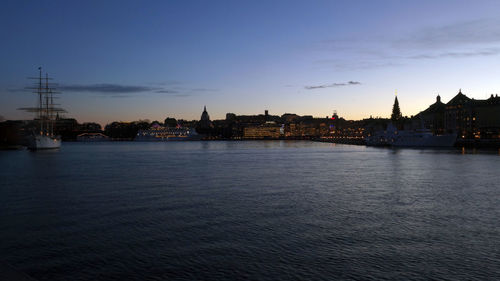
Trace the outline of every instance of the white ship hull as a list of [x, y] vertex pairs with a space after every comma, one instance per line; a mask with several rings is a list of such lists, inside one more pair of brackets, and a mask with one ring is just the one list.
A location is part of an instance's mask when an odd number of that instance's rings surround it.
[[34, 135], [36, 136], [31, 137], [30, 142], [28, 148], [32, 150], [54, 149], [60, 148], [61, 144], [61, 140], [60, 137], [56, 136], [38, 135]]
[[434, 135], [428, 130], [409, 131], [403, 130], [398, 131], [391, 123], [389, 123], [386, 131], [380, 131], [366, 138], [366, 144], [370, 146], [382, 146], [405, 147], [451, 147], [455, 145], [457, 134], [438, 135]]
[[441, 135], [421, 134], [415, 133], [417, 134], [412, 134], [397, 136], [394, 139], [391, 145], [397, 147], [451, 147], [455, 144], [456, 138], [456, 134], [445, 135]]
[[194, 129], [189, 128], [185, 128], [159, 127], [159, 128], [144, 130], [139, 130], [134, 140], [137, 141], [177, 141], [196, 140], [200, 140], [201, 136], [196, 133]]

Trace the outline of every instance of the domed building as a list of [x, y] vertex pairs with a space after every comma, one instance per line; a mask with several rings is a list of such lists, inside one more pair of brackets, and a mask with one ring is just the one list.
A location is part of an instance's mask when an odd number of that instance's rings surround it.
[[431, 130], [435, 134], [439, 135], [440, 134], [445, 134], [445, 122], [444, 118], [445, 114], [446, 106], [441, 100], [440, 95], [437, 95], [435, 103], [431, 105], [425, 110], [417, 114], [414, 118], [417, 122], [416, 128], [419, 128], [423, 126], [423, 128]]
[[208, 127], [209, 127], [211, 123], [209, 115], [206, 109], [206, 106], [204, 106], [204, 111], [202, 113], [200, 121], [200, 124], [205, 125]]
[[200, 134], [209, 134], [211, 129], [213, 128], [213, 125], [211, 121], [208, 113], [206, 109], [206, 106], [204, 106], [204, 109], [201, 116], [200, 120], [196, 129], [196, 131]]

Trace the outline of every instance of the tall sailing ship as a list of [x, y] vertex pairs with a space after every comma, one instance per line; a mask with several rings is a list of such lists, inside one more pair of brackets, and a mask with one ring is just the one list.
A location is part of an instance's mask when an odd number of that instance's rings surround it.
[[53, 96], [60, 93], [55, 91], [55, 83], [49, 83], [49, 80], [54, 80], [46, 74], [44, 78], [42, 75], [42, 68], [39, 66], [39, 77], [29, 78], [36, 80], [36, 86], [28, 88], [34, 90], [33, 93], [36, 93], [38, 97], [37, 103], [38, 103], [37, 107], [21, 108], [19, 109], [22, 110], [35, 113], [35, 120], [38, 121], [37, 128], [29, 137], [28, 144], [28, 149], [34, 150], [49, 149], [55, 149], [61, 147], [61, 137], [54, 134], [54, 127], [58, 113], [62, 113], [66, 110], [56, 107], [53, 101], [56, 97]]

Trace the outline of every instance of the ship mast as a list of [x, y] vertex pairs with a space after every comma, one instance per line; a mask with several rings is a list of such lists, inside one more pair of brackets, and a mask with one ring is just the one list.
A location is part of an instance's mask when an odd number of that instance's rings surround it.
[[51, 121], [49, 109], [49, 90], [48, 79], [48, 75], [46, 72], [46, 82], [45, 95], [46, 115], [46, 135], [49, 135], [50, 131], [50, 125]]
[[51, 79], [46, 72], [45, 79], [42, 75], [42, 67], [39, 67], [39, 76], [35, 78], [36, 77], [28, 78], [37, 80], [36, 87], [28, 88], [29, 89], [35, 90], [34, 93], [38, 94], [38, 107], [23, 108], [19, 108], [19, 110], [22, 110], [36, 113], [36, 117], [40, 123], [40, 129], [39, 134], [42, 135], [52, 136], [54, 132], [55, 113], [62, 113], [67, 112], [61, 108], [56, 108], [53, 102], [54, 98], [54, 94], [58, 94], [60, 92], [56, 92], [54, 86], [57, 85], [53, 83], [49, 83], [49, 80], [53, 80]]
[[40, 121], [40, 134], [42, 135], [44, 130], [43, 116], [43, 101], [42, 82], [42, 67], [39, 67], [39, 86], [38, 88], [39, 102], [38, 117]]
[[51, 90], [49, 87], [48, 79], [48, 75], [46, 72], [46, 84], [45, 93], [46, 113], [46, 135], [53, 135], [52, 132], [53, 121], [52, 118], [52, 110], [53, 106], [52, 103], [48, 102], [50, 101], [49, 96], [51, 92]]

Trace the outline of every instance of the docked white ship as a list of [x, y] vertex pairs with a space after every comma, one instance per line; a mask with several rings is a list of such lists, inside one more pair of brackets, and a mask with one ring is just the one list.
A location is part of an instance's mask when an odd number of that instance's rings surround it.
[[183, 127], [171, 127], [153, 126], [149, 129], [145, 130], [139, 130], [135, 138], [135, 141], [178, 141], [193, 140], [197, 140], [202, 139], [200, 135], [196, 133], [195, 129], [191, 128]]
[[28, 148], [32, 150], [51, 149], [53, 149], [60, 148], [61, 144], [61, 140], [60, 136], [48, 135], [43, 135], [43, 133], [39, 134], [41, 135], [34, 135], [30, 138], [30, 142]]
[[61, 137], [54, 134], [54, 126], [57, 113], [65, 112], [63, 109], [55, 107], [54, 101], [54, 94], [58, 94], [52, 84], [49, 84], [49, 80], [53, 80], [46, 75], [44, 79], [42, 76], [42, 68], [39, 66], [39, 77], [30, 79], [37, 79], [37, 86], [32, 88], [38, 96], [38, 106], [30, 108], [19, 108], [23, 110], [37, 114], [35, 118], [39, 123], [36, 131], [33, 131], [28, 140], [28, 149], [34, 150], [51, 149], [58, 149], [61, 145]]
[[435, 135], [428, 130], [423, 129], [419, 130], [397, 130], [390, 122], [385, 131], [380, 131], [366, 138], [366, 144], [370, 146], [382, 146], [405, 147], [451, 147], [455, 144], [457, 135], [455, 134]]
[[397, 134], [393, 135], [390, 139], [392, 146], [397, 147], [451, 147], [455, 144], [457, 135], [456, 134], [436, 135], [433, 134], [429, 131], [397, 131]]

